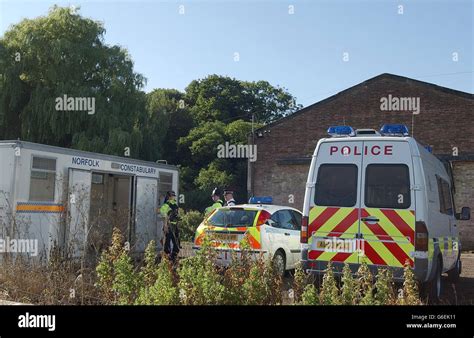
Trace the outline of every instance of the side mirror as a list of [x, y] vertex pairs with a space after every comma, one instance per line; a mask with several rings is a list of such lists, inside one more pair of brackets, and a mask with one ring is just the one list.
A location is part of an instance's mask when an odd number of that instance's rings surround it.
[[471, 210], [470, 212], [470, 207], [462, 207], [461, 212], [462, 213], [456, 213], [456, 219], [461, 220], [470, 220], [470, 216]]

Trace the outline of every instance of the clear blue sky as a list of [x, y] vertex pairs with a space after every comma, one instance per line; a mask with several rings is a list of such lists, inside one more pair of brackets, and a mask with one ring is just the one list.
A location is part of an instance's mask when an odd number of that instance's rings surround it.
[[[474, 10], [471, 0], [416, 1], [410, 0], [332, 1], [279, 1], [160, 1], [42, 1], [0, 0], [0, 35], [23, 18], [32, 18], [46, 14], [52, 4], [80, 6], [80, 14], [103, 22], [106, 29], [105, 41], [109, 44], [118, 44], [128, 49], [135, 64], [135, 69], [148, 79], [146, 91], [156, 88], [174, 88], [182, 90], [193, 80], [215, 73], [243, 80], [265, 80], [288, 89], [304, 107], [374, 76], [386, 72], [414, 78], [470, 93], [474, 92], [473, 20]], [[349, 53], [349, 62], [343, 62], [343, 52]], [[451, 55], [458, 52], [459, 60], [454, 62]], [[179, 13], [179, 5], [184, 5], [185, 15]], [[398, 5], [404, 6], [402, 15], [398, 14]], [[294, 5], [294, 14], [289, 14], [289, 5]], [[239, 53], [240, 61], [234, 61], [234, 53]]]

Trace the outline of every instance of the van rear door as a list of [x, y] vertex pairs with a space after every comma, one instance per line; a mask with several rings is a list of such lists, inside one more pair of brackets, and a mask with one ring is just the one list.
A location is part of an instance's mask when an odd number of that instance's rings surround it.
[[363, 142], [348, 138], [347, 142], [340, 141], [334, 142], [320, 142], [316, 159], [316, 168], [313, 173], [312, 182], [315, 182], [315, 193], [310, 202], [311, 207], [309, 212], [308, 229], [308, 259], [311, 260], [356, 263], [359, 261], [357, 249], [354, 245], [357, 241], [359, 226], [360, 188], [362, 163]]
[[373, 265], [384, 265], [396, 267], [403, 267], [407, 261], [413, 267], [415, 224], [415, 198], [413, 189], [414, 183], [413, 165], [410, 146], [408, 142], [404, 141], [375, 140], [373, 141], [364, 141], [364, 153], [362, 161], [363, 170], [362, 178], [360, 227], [360, 237], [364, 239], [363, 255], [360, 260]]

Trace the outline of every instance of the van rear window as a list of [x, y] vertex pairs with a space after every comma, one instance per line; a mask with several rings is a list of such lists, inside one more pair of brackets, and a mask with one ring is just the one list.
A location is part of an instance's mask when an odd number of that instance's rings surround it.
[[315, 204], [321, 206], [353, 207], [356, 203], [357, 199], [357, 183], [358, 169], [355, 164], [323, 164], [319, 167], [317, 180], [315, 188]]
[[405, 209], [411, 206], [410, 193], [410, 188], [409, 169], [407, 165], [403, 164], [371, 164], [366, 167], [365, 186], [365, 207], [384, 208]]

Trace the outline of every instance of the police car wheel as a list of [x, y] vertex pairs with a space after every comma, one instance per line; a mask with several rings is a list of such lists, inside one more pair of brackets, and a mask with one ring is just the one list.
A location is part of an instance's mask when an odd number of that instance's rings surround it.
[[284, 277], [286, 268], [286, 260], [284, 255], [281, 251], [277, 251], [274, 256], [273, 259], [273, 264], [275, 271], [279, 276]]
[[452, 270], [448, 271], [448, 277], [450, 282], [452, 283], [456, 283], [459, 279], [462, 269], [462, 263], [460, 259], [460, 257], [458, 257], [455, 266]]

